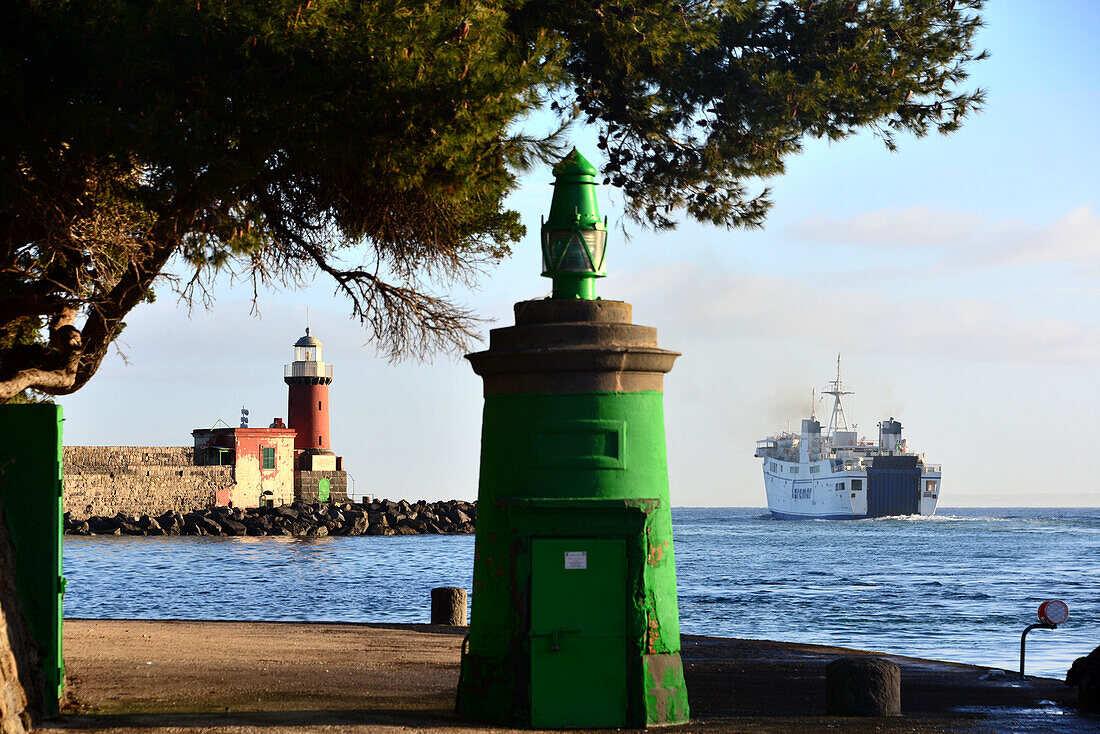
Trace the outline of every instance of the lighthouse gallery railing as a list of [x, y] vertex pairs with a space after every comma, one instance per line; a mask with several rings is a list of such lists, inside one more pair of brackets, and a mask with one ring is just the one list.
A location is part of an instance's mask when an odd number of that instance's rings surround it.
[[314, 362], [295, 362], [284, 366], [284, 377], [333, 377], [333, 365], [329, 364]]

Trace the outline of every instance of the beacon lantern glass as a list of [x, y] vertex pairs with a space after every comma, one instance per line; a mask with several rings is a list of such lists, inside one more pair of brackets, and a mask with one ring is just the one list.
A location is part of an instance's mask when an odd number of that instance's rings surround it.
[[1068, 606], [1062, 600], [1049, 600], [1042, 603], [1039, 607], [1037, 615], [1040, 621], [1050, 625], [1057, 626], [1064, 623], [1068, 620], [1069, 614]]
[[544, 271], [550, 273], [570, 273], [604, 275], [603, 266], [607, 235], [602, 223], [596, 223], [597, 229], [571, 230], [548, 230], [543, 232], [543, 263]]

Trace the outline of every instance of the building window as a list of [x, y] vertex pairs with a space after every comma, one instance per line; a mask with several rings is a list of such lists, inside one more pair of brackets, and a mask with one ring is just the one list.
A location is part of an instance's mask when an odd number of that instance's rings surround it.
[[318, 410], [321, 411], [322, 409], [322, 402], [320, 401], [318, 401]]
[[208, 463], [211, 465], [233, 465], [235, 462], [235, 453], [233, 450], [214, 447], [208, 448]]
[[323, 445], [322, 441], [322, 437], [320, 434], [318, 437], [318, 446], [322, 446]]
[[276, 469], [275, 458], [275, 448], [271, 447], [264, 447], [262, 450], [262, 469]]

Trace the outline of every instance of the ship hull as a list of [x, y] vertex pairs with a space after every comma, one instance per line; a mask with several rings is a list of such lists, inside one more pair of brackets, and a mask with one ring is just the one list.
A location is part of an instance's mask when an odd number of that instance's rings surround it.
[[923, 471], [916, 463], [899, 467], [885, 462], [869, 471], [861, 470], [833, 471], [830, 460], [805, 463], [786, 462], [767, 457], [764, 462], [764, 480], [769, 510], [774, 517], [785, 520], [852, 520], [880, 517], [934, 515], [938, 501], [940, 478], [939, 472]]
[[769, 508], [773, 517], [782, 520], [851, 520], [866, 519], [867, 515], [843, 514], [802, 514], [779, 511]]

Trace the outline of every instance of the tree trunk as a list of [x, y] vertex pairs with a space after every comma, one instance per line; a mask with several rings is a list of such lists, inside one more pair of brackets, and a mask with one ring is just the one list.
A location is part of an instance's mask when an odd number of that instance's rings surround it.
[[40, 662], [40, 655], [28, 629], [15, 583], [15, 556], [3, 510], [2, 500], [0, 500], [0, 731], [13, 734], [22, 734], [31, 730], [33, 718], [44, 712], [43, 700], [45, 681]]

